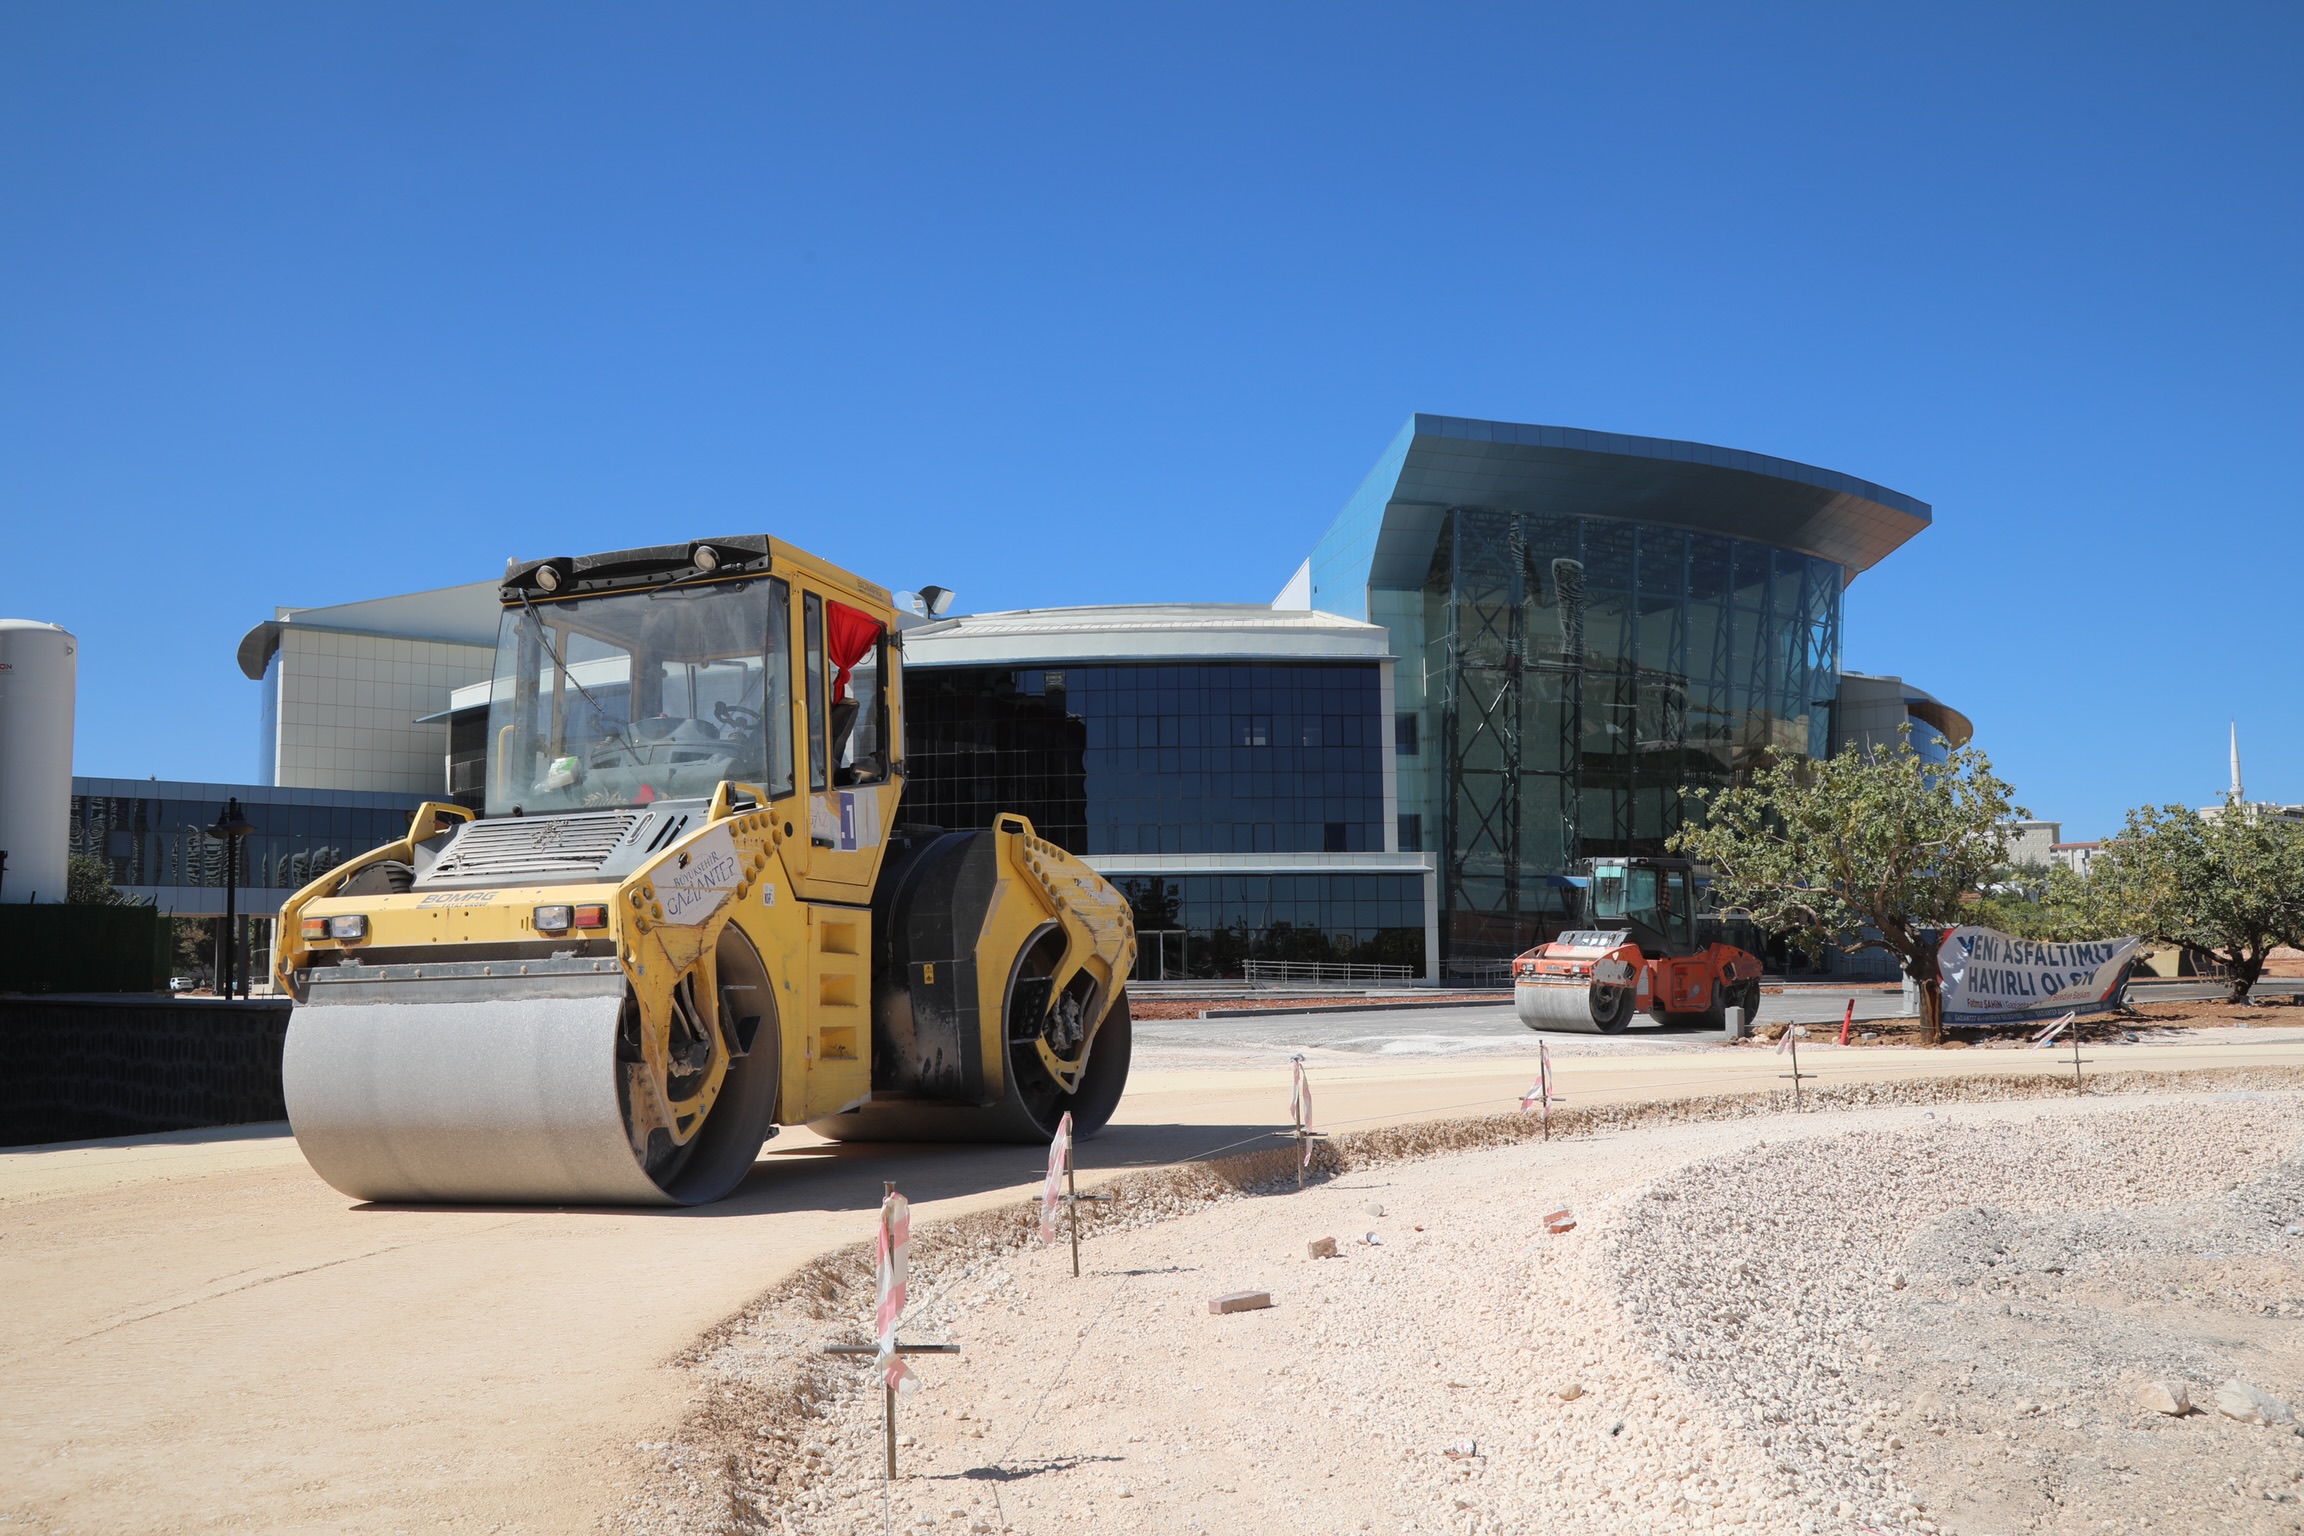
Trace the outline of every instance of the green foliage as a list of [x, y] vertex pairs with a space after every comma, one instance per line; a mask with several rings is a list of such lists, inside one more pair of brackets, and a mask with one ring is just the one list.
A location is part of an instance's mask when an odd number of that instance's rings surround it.
[[1787, 935], [1812, 953], [1827, 945], [1848, 951], [1886, 950], [1922, 986], [1923, 1028], [1932, 1040], [1940, 1027], [1934, 933], [1963, 920], [1965, 899], [2006, 862], [2009, 819], [2025, 815], [1980, 750], [1954, 749], [1944, 764], [1927, 763], [1911, 746], [1908, 734], [1890, 751], [1842, 753], [1826, 760], [1785, 759], [1761, 768], [1742, 783], [1718, 792], [1697, 791], [1708, 809], [1704, 821], [1675, 835], [1672, 846], [1711, 868], [1712, 889], [1725, 908], [1746, 910], [1761, 928]]
[[1993, 887], [1959, 919], [1966, 924], [1993, 928], [2016, 937], [2045, 942], [2078, 942], [2100, 938], [2111, 933], [2131, 931], [2101, 882], [2086, 878], [2064, 866], [2012, 871], [2008, 877], [1993, 881]]
[[72, 855], [68, 860], [66, 904], [76, 906], [131, 906], [149, 904], [117, 889], [113, 884], [104, 860], [89, 855]]
[[170, 975], [209, 976], [213, 970], [217, 920], [186, 917], [171, 917], [166, 920], [170, 924], [168, 969]]
[[2234, 1000], [2244, 1000], [2260, 975], [2271, 948], [2304, 942], [2304, 826], [2256, 811], [2231, 798], [2213, 815], [2174, 805], [2132, 809], [2119, 838], [2108, 841], [2097, 857], [2095, 882], [2128, 928], [2158, 942], [2188, 946], [2212, 954], [2228, 971]]

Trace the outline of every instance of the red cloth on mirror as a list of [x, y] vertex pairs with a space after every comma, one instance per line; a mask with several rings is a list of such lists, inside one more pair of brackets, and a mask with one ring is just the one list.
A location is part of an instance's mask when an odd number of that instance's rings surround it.
[[837, 671], [831, 701], [836, 704], [846, 698], [851, 674], [855, 666], [878, 644], [883, 631], [879, 622], [867, 614], [835, 601], [827, 601], [827, 640], [828, 656]]

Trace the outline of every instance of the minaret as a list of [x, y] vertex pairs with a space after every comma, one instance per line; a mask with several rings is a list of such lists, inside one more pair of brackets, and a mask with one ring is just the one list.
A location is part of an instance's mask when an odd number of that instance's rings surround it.
[[2243, 790], [2236, 722], [2231, 724], [2230, 753], [2230, 798], [2235, 805], [2243, 802]]

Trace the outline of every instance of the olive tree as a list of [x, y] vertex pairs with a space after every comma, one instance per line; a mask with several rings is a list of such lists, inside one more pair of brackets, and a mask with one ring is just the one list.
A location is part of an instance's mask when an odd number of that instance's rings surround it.
[[2304, 943], [2304, 826], [2227, 797], [2225, 804], [2207, 813], [2180, 806], [2142, 807], [2129, 811], [2121, 835], [2106, 842], [2096, 858], [2094, 880], [2127, 924], [2153, 941], [2184, 946], [2209, 954], [2225, 968], [2232, 1002], [2246, 1001], [2273, 947]]
[[109, 869], [104, 860], [92, 856], [75, 854], [69, 857], [67, 868], [67, 903], [76, 906], [120, 906], [150, 904], [121, 891], [113, 884]]
[[2025, 816], [1985, 755], [1969, 746], [1951, 750], [1943, 763], [1930, 762], [1912, 748], [1908, 729], [1892, 749], [1844, 752], [1824, 760], [1786, 758], [1757, 769], [1743, 782], [1718, 791], [1698, 791], [1706, 814], [1674, 837], [1673, 846], [1711, 869], [1712, 887], [1724, 907], [1747, 910], [1756, 924], [1787, 936], [1813, 954], [1830, 945], [1846, 952], [1885, 951], [1918, 986], [1924, 1041], [1940, 1043], [1942, 1014], [1936, 931], [1959, 922], [1966, 898], [2007, 861], [2010, 818]]
[[2080, 942], [2127, 930], [2128, 925], [2102, 883], [2059, 864], [2042, 870], [2018, 871], [2013, 879], [1997, 879], [1986, 886], [1984, 896], [1967, 911], [1966, 923], [1993, 928], [2015, 937], [2051, 943]]

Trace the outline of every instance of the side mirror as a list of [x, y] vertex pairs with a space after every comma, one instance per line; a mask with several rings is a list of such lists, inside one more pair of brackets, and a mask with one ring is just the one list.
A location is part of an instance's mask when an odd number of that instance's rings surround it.
[[917, 594], [921, 611], [929, 618], [941, 618], [949, 611], [956, 595], [949, 589], [930, 585], [921, 588]]

